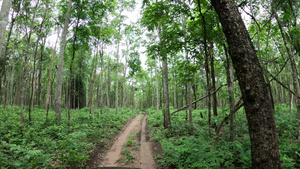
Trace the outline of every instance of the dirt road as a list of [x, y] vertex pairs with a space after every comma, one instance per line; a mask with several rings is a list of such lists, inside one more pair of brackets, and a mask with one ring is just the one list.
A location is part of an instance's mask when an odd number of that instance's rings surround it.
[[125, 128], [113, 145], [102, 159], [99, 167], [127, 167], [147, 169], [156, 169], [156, 165], [154, 160], [152, 148], [152, 144], [146, 138], [147, 131], [146, 130], [146, 119], [147, 115], [143, 115], [141, 113], [134, 118], [133, 118], [129, 125]]

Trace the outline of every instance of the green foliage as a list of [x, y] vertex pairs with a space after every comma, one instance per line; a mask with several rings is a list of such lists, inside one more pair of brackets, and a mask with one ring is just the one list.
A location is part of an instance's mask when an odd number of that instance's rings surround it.
[[127, 164], [132, 161], [134, 160], [134, 155], [127, 149], [124, 150], [120, 153], [123, 154], [125, 157], [125, 164]]
[[1, 106], [0, 111], [1, 126], [0, 124], [0, 166], [3, 168], [29, 168], [78, 167], [84, 167], [89, 159], [89, 155], [93, 150], [98, 142], [103, 142], [105, 143], [114, 136], [119, 131], [129, 118], [134, 116], [139, 112], [126, 109], [121, 109], [118, 116], [116, 116], [112, 109], [108, 116], [106, 110], [104, 110], [103, 114], [96, 114], [93, 118], [89, 113], [89, 108], [84, 108], [79, 111], [75, 110], [71, 110], [72, 116], [71, 126], [68, 126], [67, 120], [66, 111], [62, 112], [62, 126], [57, 126], [55, 122], [55, 112], [50, 110], [48, 119], [46, 119], [46, 112], [41, 109], [34, 109], [32, 113], [33, 120], [31, 124], [20, 125], [19, 121], [20, 111], [20, 107], [9, 107], [4, 110]]
[[[207, 110], [193, 110], [193, 117], [194, 123], [192, 128], [185, 120], [185, 113], [178, 112], [176, 115], [172, 116], [172, 125], [173, 129], [170, 131], [163, 129], [163, 118], [161, 110], [157, 112], [152, 109], [148, 109], [147, 111], [148, 117], [148, 127], [151, 132], [151, 138], [160, 142], [164, 151], [164, 153], [156, 157], [159, 162], [159, 168], [232, 168], [251, 168], [251, 147], [246, 117], [244, 110], [239, 110], [235, 115], [235, 142], [229, 142], [229, 125], [224, 125], [221, 135], [212, 138], [208, 136], [207, 118], [208, 120]], [[297, 113], [295, 107], [290, 115], [288, 105], [278, 105], [275, 109], [275, 115], [279, 140], [279, 149], [282, 162], [281, 166], [286, 169], [299, 167], [299, 152], [300, 142], [296, 140], [297, 122]], [[219, 113], [219, 117], [212, 117], [212, 122], [219, 124], [229, 111], [228, 108], [218, 109]], [[200, 113], [202, 113], [203, 117], [202, 119]]]

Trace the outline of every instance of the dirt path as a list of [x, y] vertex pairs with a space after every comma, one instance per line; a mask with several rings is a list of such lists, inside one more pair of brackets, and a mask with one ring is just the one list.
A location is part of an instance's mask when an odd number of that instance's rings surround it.
[[153, 156], [152, 147], [151, 143], [147, 142], [146, 135], [146, 115], [141, 119], [142, 115], [140, 114], [131, 120], [130, 124], [126, 128], [119, 136], [111, 148], [106, 154], [101, 163], [100, 167], [129, 167], [147, 169], [156, 169], [156, 167]]
[[143, 169], [155, 169], [156, 167], [155, 162], [153, 156], [152, 143], [148, 141], [147, 142], [146, 134], [147, 136], [146, 123], [146, 119], [147, 115], [145, 115], [145, 117], [143, 119], [141, 131], [141, 147], [140, 151], [141, 161], [141, 166], [139, 166]]

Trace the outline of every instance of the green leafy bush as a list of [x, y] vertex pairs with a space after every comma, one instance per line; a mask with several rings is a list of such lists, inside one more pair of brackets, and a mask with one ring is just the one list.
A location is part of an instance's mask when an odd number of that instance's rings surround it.
[[[118, 116], [116, 116], [114, 111], [110, 109], [110, 114], [105, 113], [96, 115], [93, 117], [89, 112], [88, 107], [80, 110], [71, 110], [72, 118], [70, 127], [68, 126], [67, 113], [64, 109], [62, 112], [62, 122], [61, 126], [56, 126], [55, 114], [54, 110], [50, 110], [48, 118], [46, 118], [46, 112], [42, 109], [34, 108], [32, 112], [32, 122], [30, 123], [20, 124], [20, 107], [7, 107], [7, 109], [0, 108], [0, 164], [1, 168], [55, 168], [78, 167], [85, 167], [86, 163], [89, 159], [89, 155], [99, 141], [104, 142], [113, 137], [121, 128], [125, 124], [127, 120], [135, 116], [139, 111], [121, 110]], [[25, 112], [25, 119], [28, 119], [28, 114]], [[95, 110], [99, 112], [101, 110]]]

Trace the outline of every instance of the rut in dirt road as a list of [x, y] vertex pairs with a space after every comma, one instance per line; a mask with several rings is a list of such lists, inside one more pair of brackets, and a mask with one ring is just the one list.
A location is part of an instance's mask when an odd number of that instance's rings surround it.
[[[106, 154], [102, 162], [101, 163], [100, 167], [132, 167], [146, 169], [156, 169], [156, 167], [153, 156], [152, 146], [150, 142], [147, 142], [146, 137], [146, 114], [145, 116], [142, 120], [142, 124], [140, 123], [141, 117], [141, 113], [134, 118], [132, 120], [128, 126], [126, 128], [119, 136], [117, 140]], [[137, 134], [137, 133], [141, 132], [140, 150], [141, 151], [136, 154], [134, 161], [130, 164], [125, 165], [125, 164], [120, 163], [120, 161], [122, 149], [127, 140], [129, 135], [133, 133]]]
[[155, 169], [156, 167], [155, 160], [154, 162], [153, 154], [152, 143], [148, 141], [147, 141], [146, 137], [147, 133], [146, 126], [146, 119], [147, 115], [145, 115], [145, 117], [143, 119], [141, 131], [141, 146], [140, 150], [141, 160], [141, 166], [139, 166], [143, 169]]

